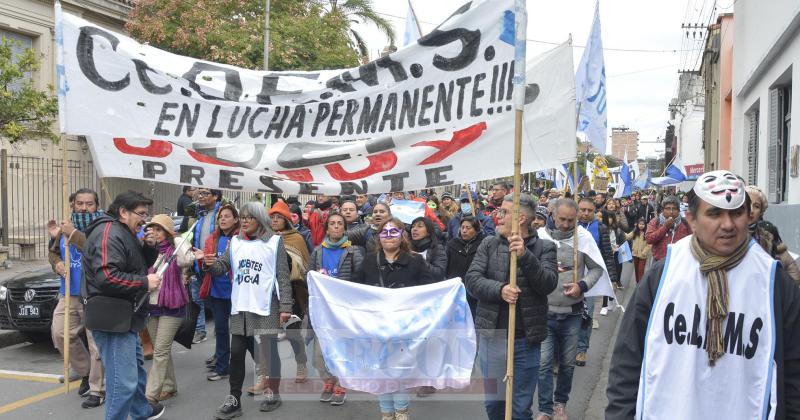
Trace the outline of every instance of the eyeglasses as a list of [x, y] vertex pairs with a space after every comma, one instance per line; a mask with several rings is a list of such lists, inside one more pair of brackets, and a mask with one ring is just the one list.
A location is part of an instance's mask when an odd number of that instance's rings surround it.
[[496, 214], [497, 218], [504, 218], [510, 212], [506, 209], [500, 208], [496, 210]]
[[244, 221], [249, 220], [255, 220], [255, 217], [254, 217], [250, 215], [242, 215], [241, 217], [240, 215], [240, 220]]
[[135, 212], [132, 211], [131, 213], [135, 214], [141, 218], [143, 219], [147, 219], [149, 216], [150, 215], [146, 212], [141, 213]]
[[207, 191], [201, 191], [196, 194], [200, 197], [204, 197], [211, 196], [212, 194], [211, 192]]
[[400, 237], [402, 234], [402, 230], [398, 228], [391, 228], [387, 229], [383, 229], [379, 234], [380, 239], [396, 238]]

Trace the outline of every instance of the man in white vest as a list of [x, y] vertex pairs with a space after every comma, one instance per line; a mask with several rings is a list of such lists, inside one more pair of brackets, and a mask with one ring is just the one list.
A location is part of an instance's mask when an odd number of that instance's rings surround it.
[[781, 266], [750, 238], [747, 227], [750, 207], [743, 180], [730, 172], [722, 170], [702, 174], [689, 194], [687, 217], [694, 234], [669, 246], [666, 258], [656, 263], [639, 284], [624, 316], [613, 355], [607, 392], [609, 403], [606, 409], [606, 419], [800, 419], [800, 291]]

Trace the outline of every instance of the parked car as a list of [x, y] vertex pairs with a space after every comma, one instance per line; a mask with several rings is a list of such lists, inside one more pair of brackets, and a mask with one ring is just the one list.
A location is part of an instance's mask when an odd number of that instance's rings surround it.
[[50, 340], [50, 330], [53, 313], [59, 299], [60, 278], [50, 268], [22, 273], [10, 279], [0, 283], [0, 329], [15, 330], [19, 331], [32, 341], [36, 342]]

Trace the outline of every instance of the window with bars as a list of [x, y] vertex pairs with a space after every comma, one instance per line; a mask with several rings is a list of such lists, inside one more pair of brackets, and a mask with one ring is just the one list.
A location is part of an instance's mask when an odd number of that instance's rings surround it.
[[747, 180], [749, 185], [757, 185], [758, 155], [759, 127], [759, 114], [760, 114], [757, 103], [753, 110], [747, 114], [749, 127], [748, 150], [747, 158], [748, 160], [748, 178]]

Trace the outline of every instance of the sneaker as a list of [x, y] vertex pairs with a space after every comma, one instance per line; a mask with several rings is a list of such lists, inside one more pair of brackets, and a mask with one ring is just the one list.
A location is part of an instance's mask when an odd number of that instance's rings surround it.
[[599, 329], [599, 323], [597, 319], [593, 319], [592, 322], [592, 329]]
[[405, 410], [396, 410], [394, 418], [396, 420], [409, 420], [409, 416], [408, 409], [403, 409]]
[[346, 399], [346, 393], [345, 389], [337, 385], [334, 388], [332, 399], [330, 401], [331, 405], [335, 406], [339, 406], [343, 405]]
[[553, 417], [550, 415], [544, 413], [540, 413], [534, 420], [553, 420]]
[[216, 365], [217, 360], [215, 355], [212, 355], [212, 356], [206, 359], [205, 361], [205, 365], [208, 367], [212, 367]]
[[607, 316], [607, 315], [609, 311], [608, 307], [603, 307], [602, 309], [601, 307], [600, 314], [602, 316]]
[[304, 364], [298, 364], [296, 374], [295, 383], [304, 383], [307, 381], [307, 377], [308, 373], [307, 366]]
[[324, 388], [320, 397], [320, 402], [329, 402], [332, 400], [333, 396], [334, 388], [334, 384], [332, 383], [327, 382], [324, 384]]
[[78, 390], [78, 394], [80, 397], [84, 397], [88, 396], [90, 391], [89, 378], [90, 377], [86, 376], [82, 378], [80, 386]]
[[585, 366], [586, 364], [587, 358], [587, 354], [584, 352], [578, 352], [576, 356], [576, 365], [579, 366]]
[[382, 416], [381, 420], [395, 420], [395, 413], [391, 412], [391, 413], [386, 412], [382, 412]]
[[227, 374], [222, 374], [215, 371], [213, 371], [207, 375], [207, 380], [210, 381], [219, 381], [227, 378], [230, 376]]
[[268, 376], [258, 376], [257, 380], [254, 386], [246, 388], [246, 392], [250, 395], [262, 395], [268, 387]]
[[279, 394], [275, 394], [272, 390], [268, 388], [264, 394], [266, 398], [262, 401], [260, 405], [259, 410], [263, 412], [271, 412], [275, 410], [282, 405], [282, 401]]
[[554, 409], [553, 420], [568, 420], [566, 413], [565, 403], [555, 403], [554, 405]]
[[234, 418], [242, 416], [242, 410], [240, 402], [236, 397], [232, 395], [228, 395], [222, 405], [217, 408], [215, 414], [215, 418], [225, 420]]
[[165, 406], [159, 403], [155, 403], [157, 404], [151, 404], [152, 412], [148, 420], [153, 420], [161, 418], [165, 411]]
[[81, 407], [85, 409], [95, 408], [100, 406], [104, 403], [105, 399], [103, 396], [89, 395], [86, 400], [82, 402]]
[[434, 387], [430, 386], [419, 386], [416, 393], [417, 397], [421, 397], [422, 398], [427, 397], [435, 393], [436, 389]]
[[198, 344], [203, 342], [207, 340], [207, 336], [206, 333], [197, 331], [199, 332], [196, 332], [192, 341], [193, 344]]

